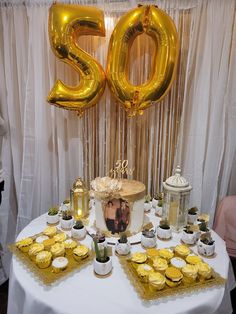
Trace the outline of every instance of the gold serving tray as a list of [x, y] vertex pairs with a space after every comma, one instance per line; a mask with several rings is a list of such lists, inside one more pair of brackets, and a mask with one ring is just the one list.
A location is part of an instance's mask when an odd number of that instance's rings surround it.
[[[73, 273], [78, 271], [84, 267], [92, 262], [94, 258], [94, 252], [91, 250], [89, 250], [89, 255], [85, 258], [78, 262], [74, 259], [72, 255], [71, 256], [65, 255], [68, 260], [68, 265], [66, 269], [58, 273], [53, 272], [51, 264], [47, 269], [41, 269], [29, 258], [28, 253], [24, 253], [19, 250], [14, 243], [8, 246], [9, 250], [18, 258], [25, 268], [29, 271], [40, 281], [47, 286], [52, 285], [56, 282], [72, 274]], [[40, 236], [44, 233], [42, 233], [30, 236], [34, 241], [38, 236]], [[74, 238], [73, 240], [77, 242]], [[78, 245], [80, 244], [78, 241]]]
[[[226, 279], [223, 278], [217, 273], [213, 269], [211, 278], [207, 280], [203, 281], [199, 281], [197, 277], [196, 282], [189, 284], [185, 283], [182, 281], [180, 285], [176, 287], [169, 287], [166, 283], [164, 289], [158, 291], [153, 289], [149, 284], [142, 281], [138, 274], [136, 270], [139, 264], [137, 264], [131, 261], [131, 256], [125, 257], [119, 256], [119, 260], [122, 267], [124, 271], [140, 297], [141, 298], [146, 301], [156, 300], [169, 297], [175, 297], [182, 296], [185, 294], [190, 294], [194, 292], [201, 291], [204, 289], [225, 285]], [[146, 263], [152, 266], [152, 261], [149, 257], [145, 263]]]

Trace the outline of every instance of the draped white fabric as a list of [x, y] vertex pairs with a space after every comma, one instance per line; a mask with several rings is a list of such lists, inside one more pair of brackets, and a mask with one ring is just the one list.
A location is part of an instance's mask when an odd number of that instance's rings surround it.
[[[181, 106], [176, 104], [176, 110], [182, 114], [181, 121], [173, 122], [180, 125], [179, 139], [174, 163], [182, 165], [184, 175], [188, 178], [193, 187], [191, 205], [197, 205], [202, 211], [210, 213], [213, 220], [217, 200], [227, 193], [232, 169], [236, 143], [233, 138], [236, 130], [236, 116], [235, 111], [236, 87], [236, 44], [235, 1], [207, 0], [171, 0], [149, 1], [164, 9], [174, 20], [179, 31], [184, 34], [181, 38], [181, 51], [179, 75], [171, 92], [164, 102], [147, 110], [143, 116], [136, 119], [127, 120], [121, 107], [114, 108], [114, 100], [107, 89], [99, 105], [86, 112], [84, 119], [79, 119], [72, 113], [55, 108], [46, 103], [46, 96], [57, 78], [62, 78], [67, 83], [73, 85], [77, 77], [73, 70], [55, 58], [50, 48], [47, 29], [48, 11], [52, 1], [12, 1], [1, 2], [0, 10], [0, 100], [2, 114], [6, 124], [7, 132], [4, 138], [2, 157], [6, 183], [0, 214], [0, 240], [3, 245], [13, 240], [15, 235], [31, 220], [47, 210], [51, 205], [59, 203], [68, 196], [70, 186], [77, 176], [86, 177], [89, 181], [96, 175], [105, 175], [115, 159], [127, 157], [132, 165], [138, 160], [146, 166], [137, 169], [137, 178], [145, 181], [149, 192], [153, 193], [171, 170], [172, 162], [166, 164], [164, 152], [169, 149], [178, 133], [171, 137], [168, 128], [171, 111], [175, 106], [174, 98], [181, 102]], [[137, 5], [138, 1], [82, 1], [65, 1], [65, 2], [95, 5], [104, 10], [106, 26], [106, 38], [89, 38], [85, 41], [81, 40], [82, 47], [96, 58], [105, 69], [109, 37], [119, 16]], [[141, 79], [147, 78], [150, 62], [144, 53], [142, 57], [147, 66], [140, 71], [137, 59], [131, 71], [131, 79], [134, 83], [140, 73]], [[161, 143], [156, 130], [160, 120], [164, 126], [159, 132], [162, 138]], [[163, 155], [158, 155], [157, 145], [163, 145]], [[236, 194], [236, 189], [231, 179], [230, 191]], [[144, 158], [143, 150], [148, 151], [148, 159]], [[116, 145], [115, 150], [110, 153], [111, 144]], [[9, 265], [7, 255], [3, 263]], [[97, 45], [91, 45], [92, 40]]]
[[[201, 6], [196, 7], [196, 20], [192, 25], [191, 34], [192, 42], [188, 56], [186, 87], [188, 91], [185, 95], [179, 138], [179, 143], [175, 161], [183, 166], [183, 172], [192, 184], [191, 203], [209, 213], [212, 221], [218, 200], [227, 194], [230, 175], [233, 165], [233, 159], [236, 147], [235, 135], [236, 125], [236, 117], [235, 112], [236, 108], [235, 95], [236, 78], [235, 41], [235, 1], [203, 1]], [[236, 194], [236, 186], [230, 191]]]

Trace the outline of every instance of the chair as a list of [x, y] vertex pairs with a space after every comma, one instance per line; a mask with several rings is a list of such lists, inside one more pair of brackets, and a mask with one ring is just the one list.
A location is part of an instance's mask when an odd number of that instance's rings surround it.
[[227, 196], [222, 199], [217, 208], [216, 215], [213, 228], [218, 235], [225, 240], [226, 244], [227, 251], [229, 255], [230, 256], [236, 258], [236, 196]]

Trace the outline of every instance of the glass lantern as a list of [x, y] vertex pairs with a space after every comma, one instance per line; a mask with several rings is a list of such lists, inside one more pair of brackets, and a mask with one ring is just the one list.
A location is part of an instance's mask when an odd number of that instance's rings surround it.
[[185, 227], [187, 223], [187, 217], [189, 206], [189, 202], [190, 192], [192, 188], [184, 177], [181, 176], [181, 168], [178, 166], [176, 167], [174, 176], [169, 177], [163, 184], [164, 191], [163, 212], [163, 218], [168, 219], [173, 231], [180, 232], [184, 226]]
[[72, 213], [74, 217], [75, 220], [79, 220], [87, 216], [89, 211], [89, 192], [81, 178], [79, 178], [74, 182], [73, 187], [70, 191], [70, 201]]

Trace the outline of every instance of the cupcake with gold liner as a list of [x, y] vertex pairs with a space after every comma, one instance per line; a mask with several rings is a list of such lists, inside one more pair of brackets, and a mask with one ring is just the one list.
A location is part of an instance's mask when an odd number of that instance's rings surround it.
[[161, 273], [157, 272], [150, 272], [149, 275], [149, 283], [151, 290], [158, 291], [156, 290], [161, 290], [165, 287], [166, 279]]
[[16, 247], [21, 251], [25, 253], [29, 251], [31, 244], [32, 246], [33, 240], [33, 239], [29, 237], [24, 239], [23, 239], [17, 242], [16, 243]]
[[158, 249], [154, 248], [148, 248], [147, 250], [146, 248], [146, 253], [148, 257], [148, 258], [152, 259], [158, 256], [159, 256]]
[[60, 257], [65, 255], [65, 249], [64, 244], [60, 243], [55, 243], [57, 244], [52, 245], [50, 251], [52, 254], [53, 258]]
[[55, 235], [56, 235], [57, 231], [57, 228], [54, 226], [50, 226], [52, 227], [48, 227], [43, 230], [43, 234], [51, 238]]
[[138, 252], [136, 253], [134, 253], [131, 258], [131, 261], [135, 263], [141, 264], [146, 262], [147, 258], [147, 254], [146, 253]]
[[188, 264], [182, 268], [182, 271], [181, 269], [183, 276], [184, 274], [183, 281], [186, 283], [191, 284], [189, 283], [194, 283], [196, 280], [198, 273], [198, 267], [195, 265]]
[[190, 248], [189, 250], [188, 246], [184, 245], [179, 244], [181, 245], [177, 245], [174, 249], [175, 254], [180, 257], [184, 259], [190, 254]]
[[65, 270], [68, 265], [68, 259], [65, 257], [58, 257], [54, 259], [52, 263], [52, 269], [54, 273], [59, 273], [64, 270]]
[[165, 272], [168, 266], [168, 264], [167, 260], [160, 257], [157, 257], [153, 259], [153, 268], [157, 271], [163, 274], [165, 274]]
[[49, 239], [49, 237], [45, 235], [40, 235], [42, 236], [38, 236], [35, 241], [37, 243], [43, 243], [43, 241]]
[[172, 266], [171, 266], [167, 268], [165, 274], [166, 280], [166, 284], [170, 287], [174, 287], [178, 286], [181, 282], [183, 278], [183, 275], [179, 269]]
[[51, 252], [46, 251], [43, 251], [39, 252], [36, 256], [36, 264], [38, 267], [43, 269], [49, 267], [51, 263], [52, 256]]
[[43, 244], [45, 248], [45, 250], [50, 250], [52, 245], [56, 244], [55, 243], [55, 242], [54, 238], [50, 238], [45, 240], [44, 239]]
[[168, 263], [172, 257], [173, 259], [174, 253], [173, 254], [172, 250], [168, 249], [163, 248], [165, 249], [160, 249], [158, 252], [160, 257], [161, 257], [167, 260]]
[[89, 251], [88, 247], [87, 247], [84, 245], [80, 245], [76, 247], [73, 251], [73, 256], [76, 261], [81, 261], [81, 260], [86, 258], [87, 256], [88, 258]]
[[186, 264], [185, 260], [181, 259], [183, 258], [177, 257], [175, 257], [170, 260], [171, 266], [175, 267], [179, 269], [181, 269], [186, 266]]
[[141, 278], [142, 282], [148, 282], [149, 274], [154, 271], [152, 267], [149, 265], [145, 263], [138, 265], [137, 269], [137, 273], [140, 278]]
[[196, 265], [198, 268], [198, 270], [199, 280], [202, 281], [209, 279], [212, 277], [212, 269], [207, 263], [201, 262]]
[[77, 247], [77, 242], [75, 242], [75, 241], [71, 239], [68, 239], [63, 242], [65, 249], [67, 255], [71, 255], [73, 254], [73, 250]]
[[41, 243], [42, 244], [38, 243], [33, 243], [30, 247], [28, 253], [29, 256], [31, 260], [35, 261], [36, 257], [36, 255], [40, 252], [44, 250], [44, 245]]
[[202, 260], [199, 256], [198, 256], [194, 254], [189, 254], [186, 258], [186, 262], [192, 265], [195, 265], [203, 261]]
[[66, 234], [62, 232], [63, 233], [59, 233], [57, 234], [53, 237], [56, 243], [57, 242], [62, 243], [63, 242], [67, 239], [67, 235]]

